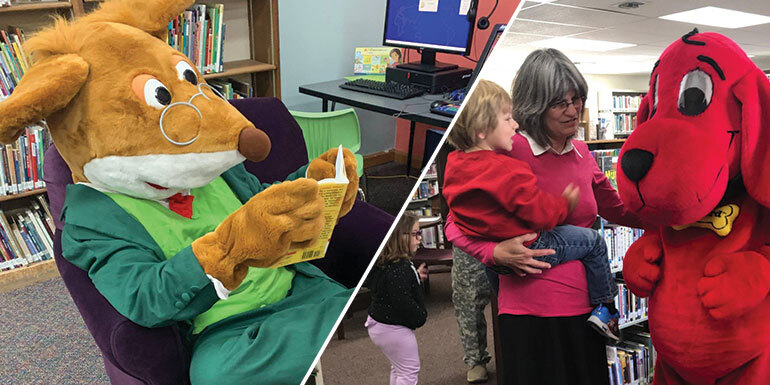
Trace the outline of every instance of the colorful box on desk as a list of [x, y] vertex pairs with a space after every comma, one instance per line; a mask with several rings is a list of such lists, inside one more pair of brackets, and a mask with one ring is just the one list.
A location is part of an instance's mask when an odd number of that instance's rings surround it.
[[431, 73], [394, 67], [388, 67], [386, 70], [386, 82], [393, 81], [402, 84], [413, 85], [425, 88], [432, 94], [448, 92], [467, 86], [473, 71], [470, 69], [462, 67], [450, 70]]
[[355, 75], [380, 75], [385, 74], [386, 68], [394, 66], [401, 63], [402, 52], [399, 48], [379, 47], [355, 47], [354, 72]]

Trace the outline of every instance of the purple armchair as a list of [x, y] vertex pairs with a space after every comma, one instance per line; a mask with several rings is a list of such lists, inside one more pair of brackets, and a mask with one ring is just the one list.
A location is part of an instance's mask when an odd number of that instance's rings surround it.
[[[85, 272], [61, 257], [61, 231], [63, 224], [59, 218], [64, 200], [65, 186], [72, 182], [71, 172], [53, 145], [45, 153], [44, 172], [52, 212], [57, 229], [54, 239], [55, 254], [57, 266], [74, 302], [101, 352], [110, 383], [124, 385], [151, 384], [189, 384], [189, 364], [190, 354], [176, 326], [150, 329], [135, 324], [118, 313], [95, 288]], [[393, 221], [392, 216], [362, 201], [357, 201], [348, 215], [340, 220], [333, 234], [326, 258], [313, 262], [328, 275], [347, 287], [352, 287], [357, 284]], [[308, 162], [304, 139], [300, 128], [278, 98], [254, 98], [231, 101], [233, 105], [253, 123], [270, 137], [274, 151], [261, 163], [246, 162], [246, 169], [264, 182], [281, 180], [287, 175]]]

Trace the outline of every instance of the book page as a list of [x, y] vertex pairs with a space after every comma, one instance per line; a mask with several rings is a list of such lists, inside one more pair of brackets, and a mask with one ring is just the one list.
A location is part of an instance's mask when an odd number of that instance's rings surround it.
[[322, 214], [324, 218], [324, 224], [319, 238], [315, 243], [308, 247], [304, 248], [290, 248], [287, 254], [270, 267], [274, 268], [307, 261], [324, 257], [330, 241], [345, 194], [349, 182], [346, 174], [342, 147], [340, 144], [335, 164], [336, 174], [334, 178], [329, 178], [319, 181], [319, 193], [324, 200], [325, 204]]

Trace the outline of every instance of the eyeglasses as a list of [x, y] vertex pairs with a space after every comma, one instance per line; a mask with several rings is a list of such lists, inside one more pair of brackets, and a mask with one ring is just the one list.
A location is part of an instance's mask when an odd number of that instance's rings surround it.
[[410, 235], [416, 238], [422, 238], [422, 230], [418, 230], [414, 232], [404, 233]]
[[577, 111], [581, 110], [583, 105], [587, 99], [586, 96], [576, 96], [569, 100], [564, 99], [550, 103], [548, 107], [558, 112], [564, 112], [570, 105], [574, 106]]

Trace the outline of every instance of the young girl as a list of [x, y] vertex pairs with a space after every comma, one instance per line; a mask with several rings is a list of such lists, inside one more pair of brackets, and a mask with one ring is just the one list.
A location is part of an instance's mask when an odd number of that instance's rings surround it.
[[527, 245], [533, 249], [554, 249], [557, 254], [536, 258], [554, 265], [578, 259], [585, 265], [590, 303], [597, 305], [588, 321], [601, 333], [613, 339], [618, 340], [618, 314], [613, 302], [618, 290], [610, 271], [605, 240], [595, 230], [574, 226], [557, 226], [565, 220], [578, 201], [578, 190], [572, 185], [567, 185], [561, 197], [548, 194], [536, 186], [537, 181], [528, 164], [500, 153], [511, 151], [517, 123], [512, 117], [512, 102], [507, 92], [493, 82], [480, 80], [447, 139], [458, 149], [449, 154], [445, 171], [443, 193], [456, 224], [465, 234], [495, 240], [502, 240], [537, 231], [539, 237]]
[[410, 260], [417, 250], [422, 238], [417, 217], [405, 213], [400, 219], [380, 255], [368, 278], [368, 285], [372, 294], [372, 302], [368, 310], [368, 316], [365, 324], [371, 339], [383, 352], [391, 362], [390, 385], [416, 385], [420, 366], [417, 343], [413, 330], [425, 324], [427, 314], [424, 304], [422, 281], [427, 278], [427, 267], [423, 263], [417, 270]]

